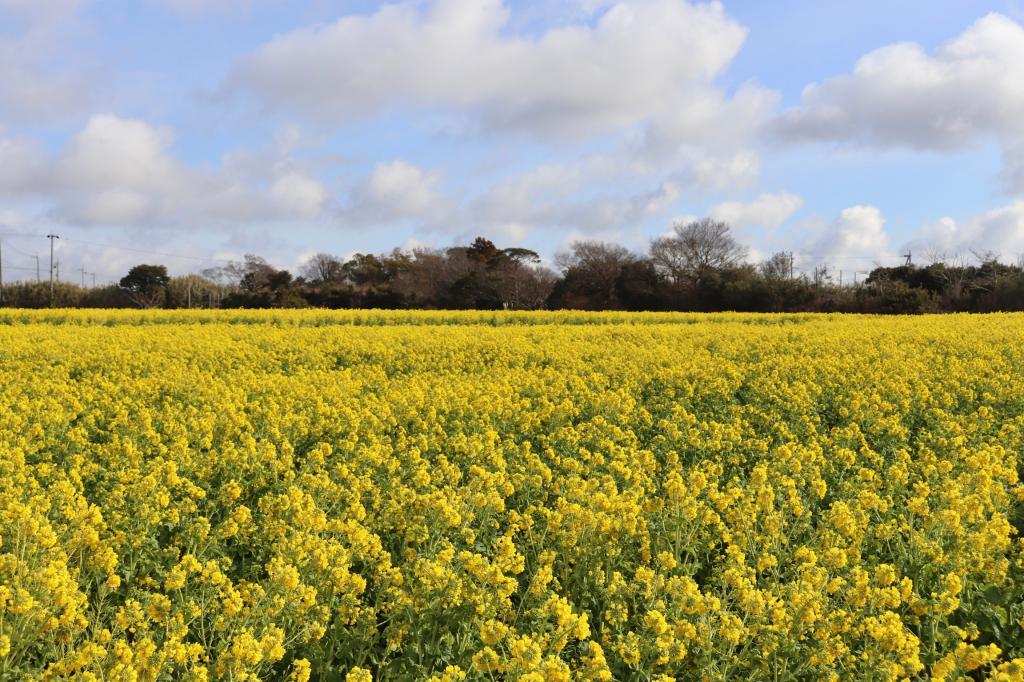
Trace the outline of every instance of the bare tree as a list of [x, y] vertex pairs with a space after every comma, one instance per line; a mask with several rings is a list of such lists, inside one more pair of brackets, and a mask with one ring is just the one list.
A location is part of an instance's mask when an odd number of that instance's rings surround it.
[[571, 244], [569, 251], [556, 254], [556, 264], [564, 273], [570, 269], [585, 270], [602, 279], [613, 279], [624, 264], [637, 260], [635, 256], [629, 251], [623, 247], [615, 244], [595, 241], [576, 241]]
[[234, 261], [230, 261], [224, 265], [202, 269], [200, 275], [220, 286], [231, 288], [237, 287], [241, 279], [245, 273], [245, 268], [244, 264]]
[[761, 274], [765, 279], [773, 281], [780, 281], [786, 279], [790, 276], [791, 264], [791, 255], [787, 252], [781, 251], [775, 253], [769, 258], [759, 264], [758, 269]]
[[524, 309], [539, 309], [544, 307], [558, 279], [557, 274], [548, 268], [538, 265], [521, 270], [521, 282], [517, 291], [518, 302], [517, 307]]
[[588, 305], [598, 309], [614, 308], [618, 306], [618, 297], [616, 291], [616, 284], [624, 267], [637, 262], [638, 258], [627, 249], [615, 244], [593, 241], [578, 241], [571, 244], [570, 251], [556, 254], [556, 264], [563, 272], [563, 283], [576, 294], [589, 301]]
[[936, 247], [929, 247], [924, 252], [924, 259], [929, 265], [933, 265], [946, 262], [950, 255], [943, 249]]
[[276, 271], [264, 258], [253, 254], [245, 254], [243, 262], [229, 261], [224, 265], [202, 270], [201, 275], [219, 285], [232, 288], [241, 288], [254, 291], [265, 285], [268, 277]]
[[278, 271], [262, 257], [251, 254], [245, 254], [244, 258], [243, 273], [238, 285], [244, 290], [252, 292], [260, 291], [269, 287], [274, 276]]
[[650, 249], [650, 257], [656, 268], [677, 283], [685, 281], [697, 283], [710, 271], [736, 267], [746, 258], [747, 250], [733, 238], [726, 223], [707, 218], [692, 222], [674, 224], [672, 234], [653, 240]]
[[445, 295], [453, 283], [472, 269], [472, 262], [466, 257], [453, 257], [446, 251], [424, 248], [413, 249], [411, 257], [395, 278], [393, 284], [394, 290], [404, 297], [418, 305], [434, 307], [441, 305]]
[[968, 260], [963, 254], [956, 253], [949, 261], [943, 272], [946, 288], [945, 298], [949, 301], [957, 301], [963, 296], [968, 284], [970, 277], [969, 265]]
[[1002, 254], [993, 250], [983, 250], [970, 249], [971, 254], [973, 255], [980, 265], [984, 265], [987, 263], [998, 263]]
[[534, 309], [543, 307], [558, 277], [552, 271], [539, 265], [523, 265], [519, 261], [505, 258], [487, 273], [489, 283], [505, 309]]
[[342, 282], [345, 276], [343, 261], [332, 255], [325, 253], [317, 253], [309, 258], [302, 267], [301, 273], [308, 281], [316, 283]]

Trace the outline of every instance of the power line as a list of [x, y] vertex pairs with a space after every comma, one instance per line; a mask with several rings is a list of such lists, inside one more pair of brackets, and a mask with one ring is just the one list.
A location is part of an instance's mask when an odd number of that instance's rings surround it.
[[[14, 246], [9, 242], [7, 242], [7, 247], [19, 254], [28, 258], [34, 258], [36, 263], [35, 271], [37, 281], [40, 281], [40, 274], [39, 276], [40, 267], [39, 254], [31, 254]], [[32, 271], [27, 268], [18, 268], [9, 266], [10, 269]]]
[[14, 246], [9, 242], [7, 242], [7, 246], [12, 250], [24, 256], [31, 257], [35, 257], [35, 254], [31, 254], [20, 249]]

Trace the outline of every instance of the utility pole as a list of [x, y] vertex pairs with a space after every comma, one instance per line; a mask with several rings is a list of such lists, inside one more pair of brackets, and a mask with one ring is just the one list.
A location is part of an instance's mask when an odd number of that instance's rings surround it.
[[55, 262], [55, 266], [56, 280], [59, 284], [60, 280], [60, 262], [58, 258]]
[[54, 297], [54, 240], [59, 238], [59, 236], [51, 233], [46, 236], [50, 241], [50, 307], [53, 307]]
[[912, 253], [909, 249], [908, 251], [904, 256], [906, 260], [905, 265], [909, 267], [910, 266], [912, 266]]
[[87, 273], [91, 275], [91, 287], [95, 289], [96, 283], [96, 274], [97, 273], [93, 272], [91, 273]]
[[84, 266], [82, 266], [81, 268], [80, 266], [81, 280], [81, 286], [84, 290], [85, 286], [85, 278], [86, 272], [84, 268]]
[[34, 256], [36, 263], [36, 267], [37, 283], [41, 281], [40, 272], [40, 263], [39, 256], [38, 254], [34, 255]]

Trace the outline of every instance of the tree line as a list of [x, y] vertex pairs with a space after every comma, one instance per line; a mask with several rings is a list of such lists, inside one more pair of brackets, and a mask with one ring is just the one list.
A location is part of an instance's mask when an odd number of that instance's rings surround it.
[[170, 277], [164, 265], [142, 264], [133, 267], [117, 284], [93, 289], [60, 282], [51, 291], [49, 282], [21, 282], [4, 286], [2, 305], [16, 307], [271, 308], [275, 307], [473, 309], [548, 309], [685, 311], [922, 313], [963, 311], [976, 312], [1024, 310], [1024, 267], [1001, 263], [994, 254], [976, 254], [976, 264], [936, 258], [926, 266], [875, 267], [856, 287], [836, 280], [827, 267], [816, 268], [812, 274], [794, 272], [792, 255], [782, 251], [757, 264], [748, 262], [748, 250], [735, 240], [727, 223], [707, 219], [674, 225], [672, 232], [651, 242], [646, 253], [636, 253], [611, 242], [577, 241], [555, 258], [555, 270], [544, 266], [537, 252], [517, 247], [500, 248], [481, 236], [468, 245], [440, 249], [420, 248], [377, 254], [358, 254], [346, 259], [322, 252], [310, 257], [297, 274], [275, 267], [257, 255], [182, 277]]

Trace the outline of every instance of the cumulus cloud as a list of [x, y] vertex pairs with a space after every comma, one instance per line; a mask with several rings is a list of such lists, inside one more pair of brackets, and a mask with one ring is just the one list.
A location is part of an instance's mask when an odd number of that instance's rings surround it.
[[586, 231], [606, 231], [634, 227], [645, 222], [655, 216], [665, 213], [682, 194], [681, 186], [671, 178], [660, 183], [652, 189], [640, 191], [623, 197], [613, 197], [585, 202], [569, 207], [562, 225], [574, 225], [579, 229]]
[[303, 218], [314, 218], [322, 213], [330, 198], [326, 187], [318, 180], [297, 171], [290, 171], [274, 180], [271, 186], [270, 194], [276, 204], [286, 213]]
[[750, 187], [759, 175], [760, 161], [755, 149], [757, 128], [776, 107], [778, 94], [751, 83], [728, 95], [714, 82], [733, 60], [748, 32], [728, 15], [720, 2], [698, 3], [685, 0], [573, 0], [553, 26], [549, 17], [544, 28], [529, 30], [521, 22], [528, 11], [499, 0], [408, 0], [279, 36], [236, 62], [222, 87], [226, 94], [253, 98], [265, 110], [315, 121], [330, 128], [394, 111], [418, 114], [449, 134], [526, 136], [556, 148], [564, 148], [568, 139], [599, 138], [604, 152], [537, 166], [534, 170], [494, 181], [493, 187], [465, 200], [444, 197], [437, 175], [401, 162], [379, 165], [364, 182], [352, 189], [341, 219], [348, 224], [411, 221], [446, 233], [478, 225], [519, 237], [541, 227], [607, 230], [658, 215], [687, 191], [715, 191]]
[[0, 135], [0, 195], [43, 205], [48, 218], [70, 225], [187, 227], [191, 225], [265, 224], [280, 220], [319, 221], [349, 228], [407, 223], [427, 233], [453, 235], [476, 230], [513, 239], [521, 239], [539, 229], [572, 229], [594, 234], [634, 228], [668, 211], [683, 192], [682, 181], [672, 177], [656, 182], [633, 182], [631, 190], [614, 187], [619, 179], [610, 159], [598, 156], [567, 164], [543, 164], [530, 171], [499, 180], [489, 188], [459, 201], [443, 189], [441, 170], [424, 168], [400, 159], [379, 163], [350, 188], [347, 200], [340, 205], [312, 167], [294, 161], [296, 134], [285, 130], [271, 148], [227, 154], [220, 165], [192, 166], [174, 156], [174, 131], [140, 120], [97, 114], [57, 152], [47, 153], [26, 139]]
[[407, 223], [423, 234], [453, 238], [471, 237], [483, 233], [497, 239], [521, 240], [541, 229], [570, 230], [580, 234], [607, 234], [636, 229], [646, 221], [667, 211], [682, 193], [679, 183], [671, 179], [630, 191], [597, 191], [588, 182], [601, 173], [604, 160], [596, 157], [582, 162], [566, 164], [543, 164], [529, 171], [500, 180], [488, 188], [459, 200], [442, 188], [442, 174], [402, 160], [379, 163], [351, 190], [347, 204], [338, 212], [341, 225], [347, 227]]
[[942, 152], [961, 149], [991, 138], [1002, 144], [1006, 158], [1003, 179], [1007, 191], [1024, 192], [1024, 73], [1024, 27], [1002, 14], [989, 14], [931, 54], [914, 42], [886, 46], [862, 57], [850, 74], [838, 76], [806, 88], [799, 106], [783, 113], [772, 125], [777, 133], [788, 140], [846, 142], [877, 148], [898, 147]]
[[561, 164], [544, 164], [525, 173], [504, 179], [461, 206], [457, 225], [479, 226], [487, 231], [517, 239], [522, 238], [541, 228], [568, 230], [581, 234], [608, 234], [626, 229], [633, 229], [668, 210], [683, 193], [681, 181], [671, 178], [626, 190], [614, 188], [616, 177], [604, 158], [594, 157], [577, 163]]
[[58, 152], [48, 155], [27, 140], [0, 136], [0, 193], [24, 199], [35, 199], [48, 204], [50, 218], [77, 225], [122, 225], [139, 224], [184, 225], [212, 220], [220, 222], [264, 222], [282, 219], [313, 219], [325, 215], [332, 199], [325, 185], [281, 153], [230, 156], [218, 167], [197, 167], [184, 164], [173, 155], [173, 132], [141, 120], [96, 114]]
[[186, 207], [188, 202], [203, 195], [192, 192], [200, 187], [191, 171], [171, 157], [168, 152], [174, 138], [170, 129], [154, 127], [143, 121], [98, 114], [90, 119], [83, 130], [75, 135], [52, 163], [52, 171], [46, 180], [50, 185], [49, 190], [63, 197], [52, 214], [74, 223], [100, 225], [115, 225], [159, 220]]
[[253, 96], [264, 108], [301, 115], [332, 126], [398, 108], [430, 112], [457, 122], [442, 128], [487, 134], [511, 132], [560, 143], [569, 138], [611, 134], [620, 136], [621, 163], [646, 171], [687, 169], [689, 183], [702, 188], [717, 188], [757, 175], [758, 159], [750, 147], [759, 124], [776, 108], [777, 93], [749, 83], [729, 97], [714, 81], [730, 65], [746, 38], [747, 30], [727, 15], [720, 2], [694, 4], [686, 0], [649, 0], [575, 3], [561, 25], [549, 26], [538, 34], [519, 30], [512, 11], [502, 0], [427, 0], [423, 2], [408, 1], [384, 6], [369, 15], [347, 16], [329, 24], [283, 34], [237, 62], [224, 86], [225, 91]]
[[868, 267], [874, 262], [880, 262], [892, 256], [889, 236], [885, 229], [885, 220], [880, 210], [876, 207], [868, 205], [856, 205], [842, 210], [838, 217], [831, 222], [812, 229], [806, 238], [806, 247], [801, 250], [801, 260], [815, 264], [826, 263], [834, 266], [857, 265]]
[[759, 159], [749, 147], [763, 124], [776, 110], [779, 98], [778, 93], [755, 84], [744, 84], [730, 99], [713, 87], [691, 87], [687, 93], [667, 91], [662, 102], [664, 109], [653, 114], [641, 133], [636, 148], [641, 158], [653, 161], [689, 161], [696, 170], [702, 185], [718, 187], [735, 177], [741, 178], [757, 176]]
[[[237, 64], [227, 85], [256, 95], [267, 107], [280, 107], [338, 123], [399, 104], [473, 112], [490, 127], [559, 135], [600, 132], [637, 124], [677, 102], [674, 95], [701, 90], [730, 63], [745, 39], [746, 30], [726, 15], [720, 3], [692, 5], [684, 0], [648, 0], [617, 4], [604, 11], [592, 25], [583, 23], [551, 28], [537, 38], [506, 33], [511, 11], [501, 0], [436, 0], [385, 5], [372, 15], [344, 17], [331, 24], [292, 32], [276, 38]], [[685, 35], [685, 49], [680, 49], [680, 38]]]
[[1006, 206], [987, 211], [959, 223], [952, 218], [946, 217], [921, 228], [907, 246], [922, 255], [932, 254], [940, 258], [955, 258], [978, 254], [994, 253], [1004, 261], [1014, 262], [1024, 256], [1024, 200], [1018, 200]]
[[409, 220], [436, 227], [444, 222], [449, 214], [449, 205], [438, 188], [441, 174], [427, 170], [403, 160], [394, 160], [377, 164], [370, 173], [367, 179], [352, 190], [349, 203], [341, 212], [343, 222], [351, 226], [374, 223], [386, 224]]
[[737, 227], [754, 226], [773, 228], [779, 227], [803, 205], [803, 198], [795, 194], [782, 192], [783, 193], [763, 193], [751, 202], [727, 202], [715, 206], [710, 213], [713, 218]]
[[154, 219], [158, 214], [174, 210], [177, 203], [189, 199], [191, 179], [187, 170], [166, 153], [174, 138], [170, 130], [153, 127], [143, 121], [123, 119], [105, 114], [92, 117], [84, 129], [75, 135], [54, 163], [51, 182], [68, 196], [57, 212], [75, 221], [93, 224], [122, 224]]
[[467, 215], [466, 222], [484, 226], [498, 233], [518, 237], [526, 236], [540, 225], [559, 225], [568, 218], [563, 214], [573, 197], [586, 186], [586, 178], [592, 174], [583, 163], [569, 164], [543, 164], [525, 173], [504, 179], [469, 201], [463, 212]]

